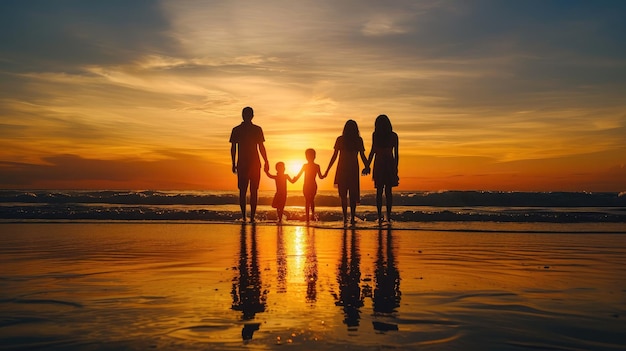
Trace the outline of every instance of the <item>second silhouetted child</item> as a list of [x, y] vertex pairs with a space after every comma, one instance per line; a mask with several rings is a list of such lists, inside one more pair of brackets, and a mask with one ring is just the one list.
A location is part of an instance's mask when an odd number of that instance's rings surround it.
[[294, 183], [296, 179], [292, 179], [289, 175], [285, 174], [285, 166], [283, 162], [278, 162], [275, 167], [277, 174], [273, 175], [266, 171], [266, 175], [270, 178], [275, 180], [276, 188], [276, 192], [272, 203], [272, 207], [276, 208], [277, 212], [277, 222], [282, 224], [282, 219], [287, 197], [287, 181]]
[[315, 202], [314, 202], [317, 191], [316, 177], [319, 176], [320, 180], [325, 178], [321, 173], [320, 166], [313, 161], [315, 161], [316, 153], [314, 149], [306, 149], [305, 154], [308, 163], [304, 164], [298, 174], [293, 180], [293, 183], [297, 181], [303, 173], [305, 174], [303, 189], [305, 200], [306, 221], [309, 222], [310, 218], [315, 219]]

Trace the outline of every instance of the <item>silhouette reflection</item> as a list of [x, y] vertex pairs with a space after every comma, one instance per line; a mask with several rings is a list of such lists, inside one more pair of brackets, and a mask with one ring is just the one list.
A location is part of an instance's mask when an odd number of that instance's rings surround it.
[[[250, 241], [250, 252], [248, 252], [247, 225], [242, 224], [240, 235], [240, 245], [239, 260], [237, 268], [237, 275], [234, 277], [232, 286], [233, 310], [242, 311], [242, 320], [249, 321], [254, 319], [256, 314], [265, 311], [266, 305], [267, 291], [263, 291], [258, 260], [258, 254], [256, 232], [256, 226], [251, 224]], [[259, 323], [246, 323], [242, 330], [242, 336], [243, 340], [251, 340], [254, 332], [259, 329]]]
[[[395, 248], [393, 244], [393, 237], [391, 228], [387, 228], [386, 234], [381, 227], [378, 232], [378, 247], [376, 256], [374, 277], [375, 279], [375, 284], [373, 296], [373, 305], [374, 315], [382, 316], [394, 313], [400, 305], [401, 294], [400, 287], [400, 276], [395, 257]], [[375, 330], [383, 331], [394, 330], [398, 329], [397, 325], [374, 320], [373, 325]]]
[[287, 293], [287, 272], [288, 274], [287, 265], [287, 255], [285, 246], [285, 242], [283, 234], [283, 229], [281, 225], [277, 225], [277, 250], [276, 254], [277, 272], [277, 293]]
[[393, 245], [393, 237], [391, 229], [387, 228], [385, 236], [381, 228], [378, 232], [378, 247], [376, 259], [375, 276], [375, 285], [373, 297], [373, 308], [375, 313], [391, 313], [396, 312], [396, 308], [400, 306], [401, 293], [400, 288], [400, 276], [395, 257], [395, 248]]
[[348, 232], [344, 228], [340, 261], [338, 267], [338, 275], [339, 295], [335, 295], [335, 306], [343, 306], [344, 318], [344, 324], [348, 325], [348, 330], [357, 330], [359, 325], [360, 315], [360, 309], [363, 305], [364, 298], [361, 292], [360, 282], [361, 278], [360, 265], [360, 254], [358, 244], [358, 239], [354, 229], [351, 230], [350, 241], [350, 247], [348, 250]]
[[315, 245], [315, 229], [307, 227], [306, 248], [305, 254], [306, 258], [304, 273], [306, 280], [307, 287], [306, 294], [306, 300], [308, 303], [312, 303], [316, 302], [317, 298], [317, 290], [318, 268], [317, 255]]

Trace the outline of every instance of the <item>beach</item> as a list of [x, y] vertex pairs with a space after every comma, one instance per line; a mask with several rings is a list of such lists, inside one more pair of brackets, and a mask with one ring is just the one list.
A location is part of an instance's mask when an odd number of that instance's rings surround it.
[[626, 351], [626, 1], [424, 1], [145, 1], [0, 1], [0, 351], [167, 351], [208, 350]]
[[580, 224], [563, 224], [558, 232], [542, 232], [540, 223], [531, 230], [507, 230], [506, 224], [493, 231], [397, 228], [393, 226], [345, 228], [303, 225], [297, 222], [279, 226], [273, 224], [137, 222], [68, 222], [1, 223], [0, 228], [0, 349], [8, 350], [45, 349], [68, 350], [221, 350], [290, 348], [308, 350], [345, 349], [349, 350], [410, 349], [447, 350], [622, 350], [626, 342], [626, 248], [624, 233], [602, 230], [602, 223], [595, 224], [596, 230], [580, 230]]

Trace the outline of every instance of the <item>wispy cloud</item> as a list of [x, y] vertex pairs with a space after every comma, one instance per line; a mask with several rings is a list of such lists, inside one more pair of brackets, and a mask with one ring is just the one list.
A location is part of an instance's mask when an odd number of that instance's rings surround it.
[[[320, 148], [320, 159], [328, 154], [346, 119], [356, 119], [368, 145], [375, 116], [388, 113], [401, 137], [403, 156], [455, 159], [460, 170], [466, 166], [458, 158], [505, 163], [528, 160], [579, 157], [580, 167], [605, 167], [617, 161], [616, 151], [626, 148], [623, 136], [626, 125], [626, 53], [620, 33], [626, 32], [623, 3], [611, 2], [390, 1], [260, 1], [111, 1], [94, 4], [77, 1], [56, 2], [34, 1], [5, 1], [0, 3], [0, 112], [3, 116], [0, 160], [7, 162], [41, 161], [52, 153], [70, 154], [86, 158], [126, 159], [135, 154], [156, 161], [160, 150], [171, 149], [223, 164], [229, 163], [228, 133], [239, 120], [242, 106], [254, 106], [257, 122], [263, 126], [270, 154], [287, 157], [290, 147], [299, 155], [301, 148], [313, 144]], [[587, 156], [609, 153], [602, 163]]]

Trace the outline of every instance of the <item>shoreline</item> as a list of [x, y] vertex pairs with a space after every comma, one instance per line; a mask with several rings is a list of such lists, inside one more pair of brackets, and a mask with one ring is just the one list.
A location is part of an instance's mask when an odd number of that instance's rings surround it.
[[507, 222], [474, 222], [470, 221], [454, 222], [396, 222], [380, 224], [376, 221], [359, 221], [354, 225], [344, 225], [342, 221], [328, 222], [319, 222], [315, 221], [308, 224], [304, 221], [294, 220], [285, 220], [280, 224], [270, 220], [261, 221], [257, 220], [255, 223], [245, 222], [240, 220], [228, 221], [206, 220], [107, 220], [81, 219], [0, 219], [0, 225], [7, 224], [124, 224], [140, 225], [142, 224], [157, 225], [215, 225], [269, 227], [297, 227], [317, 229], [340, 230], [359, 230], [370, 231], [383, 230], [427, 232], [463, 232], [470, 233], [551, 234], [626, 234], [626, 227], [621, 223], [600, 223], [596, 222], [586, 223]]

